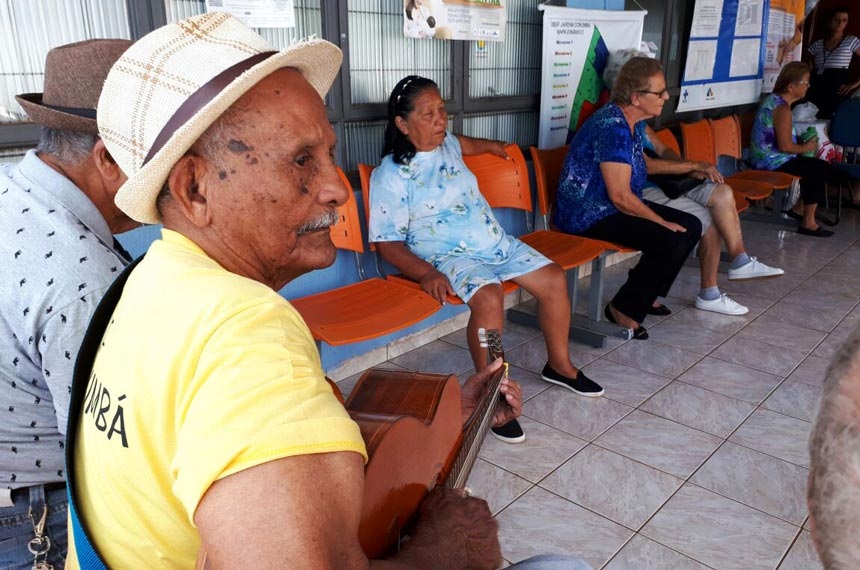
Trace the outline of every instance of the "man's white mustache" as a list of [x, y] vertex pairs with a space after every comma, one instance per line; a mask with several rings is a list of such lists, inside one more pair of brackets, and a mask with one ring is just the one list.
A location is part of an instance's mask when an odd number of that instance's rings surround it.
[[336, 211], [333, 210], [317, 218], [310, 220], [300, 227], [296, 235], [301, 235], [309, 232], [327, 228], [337, 223], [339, 217]]

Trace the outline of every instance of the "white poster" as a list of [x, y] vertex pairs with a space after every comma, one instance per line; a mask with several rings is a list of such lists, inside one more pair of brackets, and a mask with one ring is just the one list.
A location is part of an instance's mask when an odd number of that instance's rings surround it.
[[295, 13], [293, 0], [206, 0], [206, 12], [216, 11], [229, 13], [237, 18], [246, 25], [253, 28], [295, 28]]
[[428, 38], [462, 40], [504, 41], [506, 22], [506, 0], [403, 0], [404, 35], [411, 38], [424, 39]]
[[606, 100], [608, 94], [601, 78], [610, 52], [621, 49], [640, 48], [646, 11], [607, 11], [575, 9], [542, 5], [538, 8], [544, 11], [543, 24], [543, 45], [541, 101], [538, 144], [540, 148], [552, 148], [567, 144], [581, 123]]

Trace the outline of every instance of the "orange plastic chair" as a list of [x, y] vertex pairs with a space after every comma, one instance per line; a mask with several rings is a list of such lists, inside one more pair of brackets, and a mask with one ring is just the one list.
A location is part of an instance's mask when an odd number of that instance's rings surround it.
[[665, 128], [654, 132], [655, 134], [665, 146], [671, 149], [679, 158], [681, 155], [680, 146], [676, 138], [669, 128]]
[[[437, 301], [422, 291], [393, 282], [377, 278], [371, 278], [338, 288], [299, 298], [289, 301], [303, 317], [315, 339], [335, 346], [371, 339], [400, 330], [419, 322], [439, 310], [440, 306]], [[357, 262], [364, 250], [359, 221], [357, 203], [350, 184], [343, 172], [338, 171], [345, 186], [350, 189], [348, 201], [338, 209], [339, 221], [331, 228], [332, 242], [340, 249], [355, 252]]]
[[[530, 151], [533, 161], [536, 179], [536, 191], [539, 209], [545, 228], [552, 229], [550, 216], [559, 185], [562, 168], [569, 149], [568, 144], [560, 147], [549, 149], [541, 149], [531, 146]], [[638, 251], [615, 243], [587, 238], [583, 238], [598, 244], [606, 250], [617, 252], [628, 253]]]
[[[740, 125], [736, 117], [731, 116], [709, 121], [714, 137], [715, 156], [726, 155], [739, 159], [742, 157], [742, 150]], [[786, 173], [760, 170], [744, 170], [730, 177], [732, 186], [736, 180], [749, 180], [761, 183], [774, 189], [780, 190], [787, 189], [796, 177]], [[753, 188], [749, 186], [744, 189], [748, 195]], [[751, 194], [750, 199], [756, 199]]]
[[[706, 162], [710, 164], [715, 164], [717, 155], [714, 131], [707, 118], [692, 123], [681, 123], [680, 127], [684, 149], [684, 155], [687, 160]], [[780, 178], [775, 178], [771, 180], [758, 180], [754, 177], [751, 178], [741, 172], [726, 178], [726, 182], [737, 192], [752, 200], [765, 199], [773, 193], [774, 188], [781, 189], [791, 185], [790, 179], [787, 186], [775, 186], [775, 182], [781, 183], [785, 181]]]
[[755, 119], [755, 112], [748, 112], [738, 115], [734, 115], [739, 126], [741, 149], [750, 147], [752, 129]]
[[[369, 225], [369, 214], [370, 216], [369, 203], [370, 179], [374, 167], [366, 164], [359, 164], [358, 167], [365, 212], [365, 220]], [[399, 273], [395, 274], [387, 274], [386, 278], [391, 281], [413, 289], [420, 290], [420, 284]], [[520, 287], [512, 281], [506, 281], [502, 283], [503, 295], [505, 295], [516, 290]], [[447, 295], [446, 300], [449, 304], [460, 305], [464, 304], [461, 298], [455, 295]], [[376, 248], [373, 242], [369, 243], [371, 251], [376, 252]], [[377, 256], [377, 267], [380, 273], [383, 273]]]
[[[505, 159], [489, 153], [473, 156], [464, 156], [465, 164], [478, 180], [478, 188], [492, 208], [510, 208], [522, 210], [526, 218], [527, 227], [531, 227], [529, 218], [533, 210], [527, 165], [520, 149], [516, 144], [510, 144], [504, 148], [510, 159]], [[600, 242], [551, 230], [536, 230], [518, 238], [566, 270], [574, 268], [598, 258], [605, 248]]]

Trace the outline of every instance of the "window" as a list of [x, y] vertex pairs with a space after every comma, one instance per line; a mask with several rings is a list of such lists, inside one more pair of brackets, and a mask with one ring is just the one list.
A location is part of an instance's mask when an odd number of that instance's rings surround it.
[[93, 38], [131, 38], [126, 0], [5, 0], [0, 2], [0, 107], [0, 123], [19, 123], [27, 121], [26, 115], [14, 98], [15, 94], [42, 92], [44, 83], [44, 64], [47, 53], [52, 47]]
[[[265, 28], [256, 30], [279, 49], [309, 35], [323, 37], [342, 46], [345, 54], [344, 67], [328, 99], [328, 116], [339, 136], [338, 157], [345, 169], [353, 172], [359, 162], [378, 163], [383, 139], [388, 94], [402, 77], [415, 73], [435, 80], [448, 106], [451, 130], [472, 136], [514, 141], [523, 146], [536, 143], [540, 82], [542, 17], [534, 0], [507, 0], [506, 42], [481, 42], [410, 39], [404, 36], [403, 0], [295, 0], [296, 27], [292, 29]], [[0, 81], [0, 148], [20, 149], [33, 144], [38, 137], [38, 127], [22, 122], [24, 114], [14, 101], [15, 93], [42, 91], [44, 57], [51, 47], [92, 37], [140, 37], [159, 25], [202, 13], [205, 9], [205, 0], [0, 0], [0, 64], [4, 72]]]
[[539, 112], [535, 111], [522, 111], [518, 112], [488, 113], [466, 115], [463, 122], [463, 134], [473, 137], [500, 140], [515, 143], [521, 146], [527, 146], [536, 144], [538, 133]]
[[469, 97], [472, 99], [539, 94], [541, 82], [542, 32], [542, 15], [536, 8], [535, 3], [523, 0], [508, 0], [508, 16], [505, 42], [469, 42]]
[[403, 33], [403, 5], [401, 1], [362, 0], [358, 1], [350, 0], [348, 4], [349, 70], [350, 102], [354, 105], [370, 103], [387, 103], [389, 94], [400, 79], [408, 75], [420, 75], [431, 79], [437, 83], [443, 98], [449, 101], [452, 97], [451, 64], [452, 42], [406, 38]]

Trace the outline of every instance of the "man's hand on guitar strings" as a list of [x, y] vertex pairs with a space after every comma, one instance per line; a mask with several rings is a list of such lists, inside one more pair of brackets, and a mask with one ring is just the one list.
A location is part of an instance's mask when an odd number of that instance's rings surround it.
[[508, 423], [522, 414], [522, 390], [520, 384], [509, 377], [502, 380], [500, 391], [505, 401], [500, 400], [496, 408], [493, 419], [493, 427], [499, 427]]
[[461, 405], [463, 422], [465, 423], [471, 415], [487, 391], [489, 382], [492, 376], [502, 367], [503, 363], [502, 359], [498, 358], [480, 371], [472, 375], [466, 380], [461, 388]]

